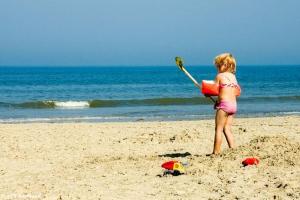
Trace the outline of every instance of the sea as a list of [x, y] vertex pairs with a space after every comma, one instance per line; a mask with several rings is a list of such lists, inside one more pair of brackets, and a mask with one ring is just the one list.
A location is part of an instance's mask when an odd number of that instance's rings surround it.
[[[157, 121], [180, 120], [193, 120], [214, 118], [213, 104], [209, 98], [204, 97], [187, 76], [175, 66], [143, 66], [59, 67], [5, 67], [0, 67], [0, 123], [53, 122], [100, 122], [123, 121]], [[238, 66], [236, 75], [243, 92], [238, 99], [238, 110], [237, 117], [278, 116], [283, 115], [300, 115], [300, 65], [275, 65], [271, 66]], [[216, 69], [212, 66], [190, 66], [186, 68], [196, 80], [213, 80], [216, 75]]]

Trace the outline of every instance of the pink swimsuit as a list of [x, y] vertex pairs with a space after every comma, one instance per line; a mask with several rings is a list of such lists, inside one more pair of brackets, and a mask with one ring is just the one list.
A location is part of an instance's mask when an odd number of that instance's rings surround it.
[[215, 107], [217, 110], [220, 109], [224, 111], [228, 114], [230, 115], [235, 114], [237, 110], [237, 106], [236, 102], [227, 101], [221, 100], [221, 101], [217, 103]]
[[[216, 103], [215, 108], [216, 110], [220, 109], [224, 111], [228, 114], [231, 115], [236, 113], [237, 111], [237, 105], [236, 101], [231, 101], [221, 100], [221, 101]], [[229, 87], [231, 87], [236, 88], [240, 90], [240, 88], [238, 84], [233, 83], [230, 83], [226, 84], [220, 84], [220, 88]], [[226, 79], [230, 81], [226, 76], [224, 76]]]

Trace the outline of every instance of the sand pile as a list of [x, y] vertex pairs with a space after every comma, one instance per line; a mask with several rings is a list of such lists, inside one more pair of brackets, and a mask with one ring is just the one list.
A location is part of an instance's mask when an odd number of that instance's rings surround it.
[[[256, 198], [279, 198], [284, 199], [288, 198], [295, 199], [300, 198], [300, 173], [299, 169], [300, 165], [300, 143], [292, 141], [283, 136], [263, 136], [252, 139], [249, 143], [232, 150], [230, 149], [224, 151], [220, 156], [191, 156], [190, 161], [191, 165], [188, 169], [187, 175], [200, 177], [199, 184], [205, 185], [205, 190], [209, 190], [213, 193], [217, 193], [220, 195], [213, 195], [214, 198], [220, 198], [225, 197], [231, 199], [238, 199], [246, 196]], [[257, 157], [260, 161], [259, 166], [250, 166], [244, 167], [241, 163], [247, 157]]]

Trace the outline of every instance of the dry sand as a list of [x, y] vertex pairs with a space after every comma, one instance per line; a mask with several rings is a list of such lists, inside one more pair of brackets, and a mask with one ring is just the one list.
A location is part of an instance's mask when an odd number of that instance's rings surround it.
[[[162, 122], [101, 123], [86, 123], [0, 124], [0, 143], [1, 147], [0, 158], [0, 199], [127, 199], [294, 199], [300, 199], [300, 116], [286, 116], [284, 117], [249, 118], [240, 118], [235, 120], [233, 130], [237, 147], [236, 149], [228, 149], [226, 141], [223, 141], [222, 154], [216, 157], [205, 156], [212, 151], [214, 134], [214, 122], [210, 120]], [[161, 176], [164, 170], [160, 167], [163, 162], [173, 159], [189, 163], [186, 174], [178, 176]], [[242, 167], [241, 163], [243, 159], [250, 156], [258, 157], [260, 161], [258, 166]]]

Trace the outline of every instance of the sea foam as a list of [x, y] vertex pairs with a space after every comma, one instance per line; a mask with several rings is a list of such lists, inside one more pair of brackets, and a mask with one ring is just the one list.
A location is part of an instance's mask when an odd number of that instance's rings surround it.
[[55, 106], [55, 107], [60, 108], [69, 109], [67, 108], [74, 109], [79, 108], [77, 109], [84, 108], [88, 108], [90, 106], [89, 102], [85, 101], [68, 101], [62, 102], [56, 101], [54, 102]]

